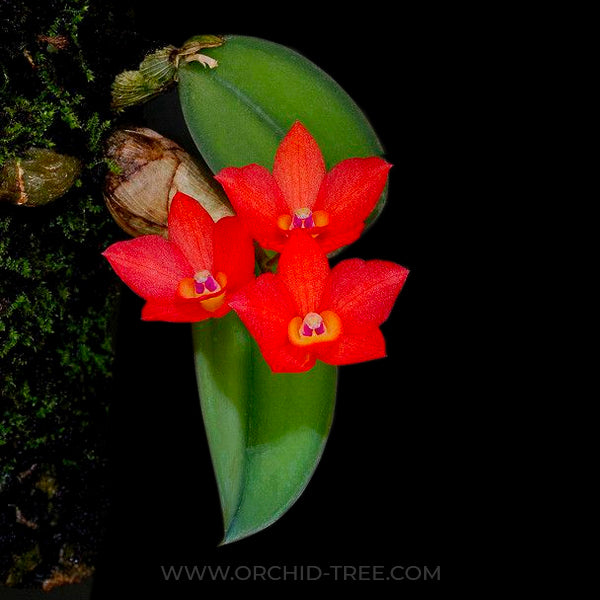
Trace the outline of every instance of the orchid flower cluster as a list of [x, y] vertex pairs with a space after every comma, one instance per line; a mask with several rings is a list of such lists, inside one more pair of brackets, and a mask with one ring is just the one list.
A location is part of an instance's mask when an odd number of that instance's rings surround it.
[[[173, 197], [168, 216], [168, 239], [158, 235], [147, 235], [113, 244], [103, 253], [124, 283], [145, 300], [141, 319], [175, 322], [196, 322], [221, 317], [234, 310], [255, 340], [272, 372], [303, 372], [311, 369], [317, 360], [334, 365], [350, 364], [385, 357], [385, 341], [379, 327], [388, 317], [409, 271], [396, 263], [380, 260], [344, 259], [330, 269], [328, 254], [356, 240], [386, 185], [390, 164], [378, 157], [344, 159], [328, 172], [318, 143], [300, 122], [295, 123], [281, 142], [275, 156], [272, 172], [259, 164], [225, 168], [216, 175], [237, 214], [214, 220], [196, 200], [180, 192]], [[276, 272], [255, 273], [255, 246], [280, 253]]]

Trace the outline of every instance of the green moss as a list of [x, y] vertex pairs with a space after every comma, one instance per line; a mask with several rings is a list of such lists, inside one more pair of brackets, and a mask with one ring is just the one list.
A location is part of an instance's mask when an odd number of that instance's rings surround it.
[[[90, 109], [90, 103], [94, 104], [92, 85], [96, 78], [86, 59], [80, 43], [80, 28], [93, 2], [86, 0], [31, 2], [28, 6], [7, 0], [5, 29], [13, 29], [15, 16], [22, 21], [21, 37], [6, 49], [0, 47], [0, 65], [4, 78], [2, 90], [4, 119], [0, 122], [0, 137], [5, 142], [0, 148], [0, 165], [8, 159], [20, 155], [30, 146], [54, 148], [63, 130], [75, 133], [74, 145], [89, 158], [99, 155], [103, 136], [111, 125], [111, 119], [100, 115], [100, 110]], [[36, 92], [25, 96], [21, 91], [27, 86]]]
[[108, 267], [100, 254], [115, 233], [112, 224], [103, 212], [89, 211], [83, 226], [81, 214], [93, 201], [90, 197], [73, 196], [65, 200], [67, 210], [45, 211], [46, 223], [40, 223], [37, 215], [30, 221], [15, 211], [0, 216], [3, 225], [9, 224], [20, 233], [4, 238], [0, 256], [0, 295], [2, 307], [0, 311], [0, 390], [6, 407], [0, 427], [0, 440], [19, 438], [24, 448], [38, 448], [44, 443], [57, 442], [56, 433], [64, 421], [72, 421], [73, 415], [87, 416], [89, 409], [85, 404], [105, 392], [110, 378], [113, 356], [112, 338], [118, 288]]
[[13, 566], [9, 572], [6, 581], [9, 586], [14, 585], [21, 581], [26, 574], [34, 570], [41, 561], [42, 560], [39, 545], [36, 544], [35, 546], [22, 554], [15, 556]]
[[[46, 206], [31, 208], [0, 203], [0, 450], [2, 457], [0, 464], [0, 580], [15, 585], [37, 582], [55, 572], [61, 553], [68, 546], [75, 560], [92, 564], [106, 504], [106, 431], [111, 393], [115, 326], [120, 286], [101, 253], [114, 240], [124, 237], [106, 210], [100, 189], [106, 169], [101, 147], [115, 117], [110, 110], [110, 83], [123, 68], [122, 57], [132, 54], [125, 45], [136, 37], [126, 32], [126, 21], [116, 0], [1, 0], [0, 13], [0, 163], [23, 154], [30, 147], [52, 148], [83, 160], [84, 169], [77, 183], [61, 198]], [[35, 527], [15, 523], [14, 509], [1, 507], [18, 506]]]

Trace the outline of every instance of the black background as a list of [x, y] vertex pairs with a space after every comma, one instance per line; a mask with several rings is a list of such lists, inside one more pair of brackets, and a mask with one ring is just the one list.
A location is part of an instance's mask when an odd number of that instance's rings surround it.
[[[323, 457], [304, 494], [280, 520], [255, 536], [218, 548], [222, 533], [220, 509], [195, 386], [189, 326], [139, 321], [140, 299], [128, 294], [120, 323], [117, 393], [112, 404], [112, 506], [106, 543], [93, 581], [93, 599], [116, 598], [118, 589], [136, 595], [154, 589], [168, 598], [193, 597], [211, 587], [210, 582], [180, 583], [164, 582], [160, 565], [273, 566], [315, 565], [325, 570], [331, 565], [435, 568], [443, 563], [443, 552], [457, 541], [447, 533], [460, 492], [455, 458], [460, 439], [455, 417], [463, 400], [455, 369], [461, 362], [453, 307], [459, 294], [450, 275], [461, 268], [455, 212], [469, 192], [466, 173], [472, 168], [474, 149], [468, 148], [467, 115], [476, 102], [472, 83], [480, 72], [464, 61], [473, 41], [459, 14], [432, 8], [400, 8], [392, 14], [374, 3], [367, 5], [284, 4], [247, 6], [242, 10], [220, 3], [181, 3], [152, 7], [132, 1], [142, 36], [177, 45], [197, 33], [234, 33], [262, 37], [294, 48], [335, 78], [366, 113], [382, 142], [392, 165], [387, 208], [374, 226], [339, 257], [379, 258], [398, 262], [412, 271], [389, 319], [382, 328], [387, 341], [388, 358], [341, 369], [334, 422]], [[399, 595], [415, 590], [440, 593], [440, 581], [393, 581]], [[151, 120], [153, 110], [172, 111], [174, 129], [178, 129], [176, 104], [166, 96], [143, 112]], [[221, 589], [259, 585], [249, 582], [220, 582]], [[309, 591], [322, 582], [295, 582]], [[270, 581], [271, 588], [290, 584]], [[140, 59], [132, 56], [131, 67]]]

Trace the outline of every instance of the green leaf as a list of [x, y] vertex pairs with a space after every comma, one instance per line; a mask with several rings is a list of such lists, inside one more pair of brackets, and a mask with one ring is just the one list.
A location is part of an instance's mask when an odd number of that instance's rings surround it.
[[258, 347], [234, 312], [220, 319], [213, 319], [192, 325], [197, 379], [202, 411], [221, 502], [225, 532], [223, 543], [230, 543], [262, 530], [284, 514], [305, 489], [321, 457], [332, 421], [336, 396], [337, 368], [319, 362], [310, 372], [298, 374], [274, 374], [266, 364]]
[[[201, 154], [214, 173], [226, 167], [257, 163], [271, 169], [276, 150], [281, 140], [296, 120], [300, 120], [320, 144], [328, 169], [346, 158], [381, 156], [384, 150], [375, 132], [364, 113], [338, 83], [308, 59], [288, 47], [258, 38], [243, 36], [228, 36], [223, 45], [201, 51], [218, 61], [218, 66], [212, 70], [193, 62], [181, 66], [178, 72], [180, 101], [187, 126]], [[370, 225], [383, 209], [387, 193], [386, 188], [368, 220]]]

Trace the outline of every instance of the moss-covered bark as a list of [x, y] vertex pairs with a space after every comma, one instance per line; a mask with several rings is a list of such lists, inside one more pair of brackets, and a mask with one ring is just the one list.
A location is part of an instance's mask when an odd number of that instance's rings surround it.
[[50, 148], [76, 156], [85, 164], [78, 181], [64, 196], [45, 206], [33, 208], [0, 202], [0, 497], [0, 584], [50, 587], [86, 577], [93, 568], [106, 510], [106, 430], [114, 352], [114, 327], [119, 288], [100, 252], [121, 234], [105, 208], [100, 189], [103, 176], [102, 144], [113, 122], [110, 106], [110, 85], [116, 74], [139, 55], [133, 50], [138, 40], [127, 28], [127, 17], [114, 2], [95, 0], [38, 0], [30, 2], [3, 0], [0, 6], [0, 166], [32, 147]]
[[[79, 560], [89, 564], [101, 532], [101, 523], [106, 501], [106, 427], [113, 355], [114, 323], [118, 292], [112, 277], [100, 259], [100, 252], [113, 232], [102, 207], [92, 197], [77, 190], [62, 199], [62, 205], [41, 209], [15, 209], [0, 214], [0, 392], [2, 400], [0, 493], [4, 500], [0, 520], [0, 569], [4, 581], [14, 584], [48, 578], [67, 545], [74, 547]], [[37, 547], [38, 568], [23, 573], [20, 566], [22, 554], [29, 555]]]

